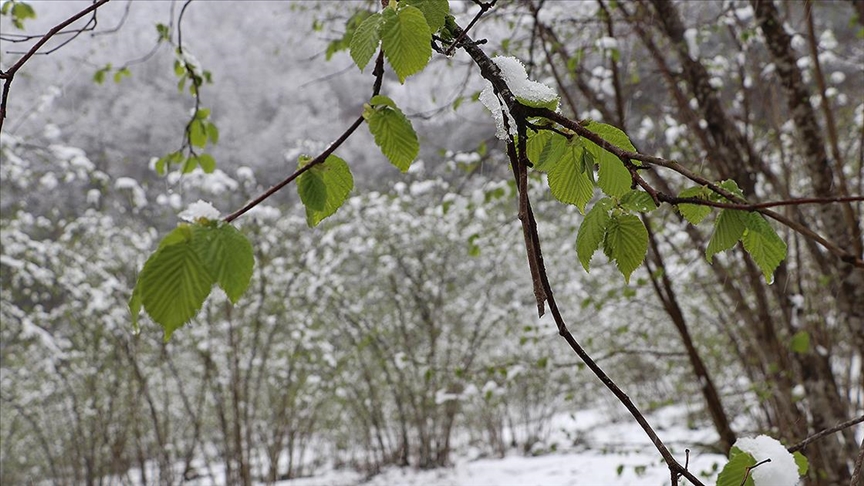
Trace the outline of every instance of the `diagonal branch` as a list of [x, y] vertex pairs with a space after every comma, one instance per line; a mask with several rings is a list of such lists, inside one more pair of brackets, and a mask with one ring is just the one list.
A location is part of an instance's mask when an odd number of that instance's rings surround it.
[[[225, 217], [224, 221], [230, 223], [267, 199], [287, 185], [294, 181], [299, 176], [316, 165], [323, 163], [330, 155], [350, 137], [363, 122], [364, 118], [360, 115], [349, 127], [349, 128], [326, 149], [311, 161], [293, 173], [285, 179], [273, 186], [238, 210]], [[381, 89], [383, 77], [384, 69], [383, 63], [384, 59], [383, 50], [379, 50], [379, 53], [373, 73], [376, 77], [373, 87], [373, 92], [372, 96], [378, 95]]]
[[32, 56], [36, 54], [43, 45], [55, 35], [71, 24], [90, 13], [95, 11], [102, 6], [111, 0], [99, 0], [65, 21], [60, 23], [50, 30], [37, 42], [11, 67], [6, 72], [0, 71], [0, 78], [5, 80], [0, 98], [0, 131], [2, 131], [3, 123], [6, 116], [6, 111], [8, 95], [11, 83], [16, 73]]

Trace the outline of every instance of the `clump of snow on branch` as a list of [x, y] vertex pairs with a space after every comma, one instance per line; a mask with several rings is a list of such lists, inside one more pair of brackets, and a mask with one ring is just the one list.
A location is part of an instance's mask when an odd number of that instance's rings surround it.
[[772, 460], [752, 469], [751, 473], [755, 486], [797, 486], [799, 478], [798, 468], [793, 457], [779, 441], [766, 435], [761, 435], [754, 438], [741, 438], [737, 440], [734, 446], [747, 453], [751, 454], [757, 463], [768, 459]]
[[194, 56], [187, 51], [183, 50], [185, 51], [175, 52], [176, 57], [184, 66], [186, 68], [190, 70], [197, 76], [202, 76], [203, 71], [200, 63]]
[[[498, 56], [491, 59], [499, 68], [505, 82], [515, 97], [521, 102], [528, 105], [537, 107], [544, 106], [554, 110], [557, 109], [559, 98], [554, 89], [541, 83], [529, 79], [525, 68], [521, 61], [513, 57]], [[516, 124], [503, 102], [499, 100], [491, 83], [487, 79], [486, 86], [480, 95], [479, 100], [492, 114], [496, 122], [496, 134], [499, 139], [504, 139], [516, 134]], [[509, 129], [509, 135], [505, 129], [504, 116], [505, 111], [507, 118], [507, 125]]]
[[220, 212], [210, 203], [199, 199], [197, 202], [190, 204], [188, 208], [177, 215], [185, 221], [194, 222], [200, 219], [215, 220], [220, 219]]

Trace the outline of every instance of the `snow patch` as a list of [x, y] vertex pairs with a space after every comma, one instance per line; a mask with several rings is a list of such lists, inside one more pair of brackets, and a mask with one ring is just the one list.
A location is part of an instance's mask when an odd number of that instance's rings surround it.
[[799, 477], [797, 465], [793, 457], [780, 442], [766, 435], [761, 435], [754, 438], [740, 438], [733, 445], [745, 452], [750, 453], [758, 463], [767, 459], [772, 460], [755, 468], [751, 471], [755, 486], [797, 486]]
[[210, 203], [199, 199], [197, 202], [190, 204], [188, 208], [177, 215], [185, 221], [193, 222], [202, 218], [210, 220], [217, 220], [220, 216], [220, 212]]
[[[528, 79], [527, 71], [521, 61], [513, 57], [498, 56], [491, 60], [499, 67], [505, 82], [515, 97], [524, 103], [534, 106], [554, 105], [553, 109], [557, 109], [557, 105], [559, 98], [554, 89], [541, 83]], [[514, 120], [498, 97], [491, 83], [487, 79], [486, 86], [481, 93], [479, 99], [484, 106], [491, 112], [496, 123], [496, 136], [502, 140], [516, 134], [516, 125]], [[509, 130], [509, 134], [505, 128], [504, 117], [506, 113]]]

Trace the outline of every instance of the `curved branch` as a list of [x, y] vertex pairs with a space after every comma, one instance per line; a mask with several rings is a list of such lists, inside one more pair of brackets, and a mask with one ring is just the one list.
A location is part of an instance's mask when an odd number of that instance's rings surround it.
[[[360, 116], [353, 122], [350, 127], [326, 149], [311, 161], [293, 173], [285, 179], [273, 186], [238, 210], [225, 217], [223, 220], [229, 223], [233, 221], [270, 197], [308, 170], [321, 163], [349, 138], [363, 122], [364, 118]], [[381, 89], [383, 78], [384, 69], [383, 64], [384, 59], [383, 50], [379, 50], [379, 53], [373, 73], [376, 77], [373, 87], [373, 92], [372, 96], [378, 95]]]
[[6, 117], [6, 111], [8, 95], [11, 83], [16, 73], [31, 57], [37, 53], [42, 46], [55, 35], [69, 25], [90, 13], [95, 11], [102, 6], [111, 0], [99, 0], [65, 21], [60, 23], [50, 30], [37, 42], [11, 67], [6, 72], [0, 71], [0, 79], [5, 79], [2, 94], [0, 97], [0, 131], [2, 131], [3, 123]]

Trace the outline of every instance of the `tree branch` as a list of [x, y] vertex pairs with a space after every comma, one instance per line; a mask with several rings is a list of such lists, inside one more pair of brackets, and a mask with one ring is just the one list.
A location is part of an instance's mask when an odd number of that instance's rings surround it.
[[[466, 50], [481, 70], [482, 75], [491, 82], [502, 101], [508, 106], [516, 121], [520, 148], [512, 138], [508, 141], [508, 153], [519, 193], [519, 216], [525, 236], [529, 263], [535, 285], [535, 296], [538, 300], [538, 314], [543, 315], [544, 309], [541, 298], [545, 298], [558, 329], [559, 333], [578, 356], [627, 409], [649, 437], [669, 468], [671, 476], [676, 482], [679, 477], [686, 477], [693, 485], [702, 486], [702, 482], [677, 461], [630, 398], [602, 369], [580, 345], [569, 330], [557, 306], [544, 264], [534, 216], [530, 206], [530, 201], [527, 190], [527, 168], [525, 164], [524, 149], [527, 112], [515, 99], [506, 84], [497, 67], [482, 50], [473, 45], [463, 31], [457, 26], [454, 33], [468, 40], [462, 47]], [[600, 139], [601, 146], [607, 145]], [[537, 289], [538, 284], [543, 288]]]
[[67, 26], [99, 8], [111, 0], [99, 0], [65, 21], [60, 23], [50, 30], [37, 42], [11, 67], [6, 72], [0, 71], [0, 78], [5, 80], [1, 97], [0, 98], [0, 131], [2, 131], [3, 124], [6, 117], [7, 102], [10, 86], [18, 70], [49, 40]]
[[858, 424], [864, 422], [864, 415], [858, 417], [842, 423], [830, 428], [823, 430], [808, 437], [796, 444], [787, 448], [787, 450], [791, 453], [802, 450], [811, 443], [822, 438]]
[[[317, 165], [324, 162], [330, 155], [350, 137], [363, 122], [364, 118], [360, 115], [351, 125], [350, 127], [325, 150], [311, 161], [293, 173], [282, 181], [273, 186], [241, 208], [225, 217], [224, 221], [230, 223], [267, 199], [308, 170]], [[372, 96], [378, 95], [381, 89], [384, 71], [384, 57], [383, 50], [379, 50], [379, 53], [373, 73], [376, 77], [374, 83]]]

